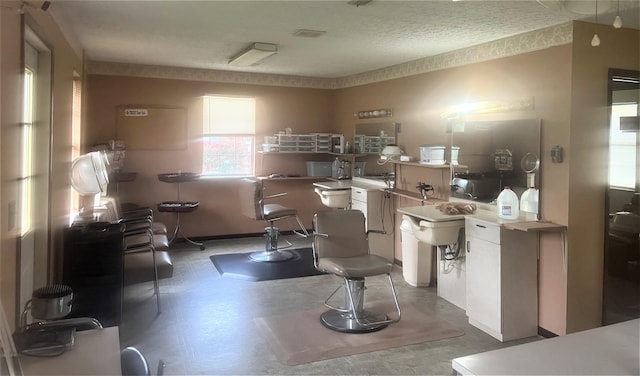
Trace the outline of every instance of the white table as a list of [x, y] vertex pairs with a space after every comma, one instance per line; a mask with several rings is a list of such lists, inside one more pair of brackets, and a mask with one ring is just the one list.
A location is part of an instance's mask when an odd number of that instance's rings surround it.
[[118, 327], [109, 327], [107, 328], [76, 332], [74, 347], [57, 357], [30, 357], [24, 356], [20, 357], [20, 363], [24, 375], [121, 375], [120, 347]]
[[455, 372], [464, 375], [640, 375], [640, 318], [625, 322], [562, 336], [458, 358], [452, 360], [452, 367]]

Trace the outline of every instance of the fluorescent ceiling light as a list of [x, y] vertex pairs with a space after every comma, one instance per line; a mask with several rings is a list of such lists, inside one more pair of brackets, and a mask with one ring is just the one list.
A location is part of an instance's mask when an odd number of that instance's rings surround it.
[[253, 43], [249, 48], [243, 51], [229, 60], [229, 65], [236, 66], [244, 67], [253, 65], [272, 55], [277, 53], [277, 45], [273, 44], [265, 43]]

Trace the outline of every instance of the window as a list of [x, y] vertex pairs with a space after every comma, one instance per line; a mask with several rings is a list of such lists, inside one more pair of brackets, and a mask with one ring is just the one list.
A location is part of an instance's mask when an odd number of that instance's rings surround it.
[[35, 72], [27, 66], [24, 68], [23, 107], [22, 140], [21, 150], [22, 154], [20, 159], [21, 163], [21, 174], [20, 178], [22, 182], [21, 187], [21, 236], [32, 230], [33, 200], [33, 138], [33, 126], [35, 94], [35, 89], [34, 85], [35, 77]]
[[205, 96], [203, 106], [203, 155], [202, 174], [214, 177], [228, 177], [253, 176], [255, 172], [255, 97]]
[[625, 104], [614, 104], [612, 107], [612, 112], [610, 128], [609, 185], [613, 187], [635, 189], [636, 175], [636, 132], [621, 132], [619, 125], [621, 116], [638, 116], [637, 110], [638, 106], [636, 103], [627, 103]]
[[[78, 73], [74, 71], [74, 78], [72, 84], [72, 94], [73, 98], [72, 107], [72, 130], [71, 139], [72, 150], [71, 160], [73, 161], [80, 156], [81, 132], [81, 101], [82, 97], [81, 86], [81, 81]], [[80, 209], [80, 197], [78, 193], [75, 189], [71, 188], [70, 191], [70, 223], [71, 225]]]

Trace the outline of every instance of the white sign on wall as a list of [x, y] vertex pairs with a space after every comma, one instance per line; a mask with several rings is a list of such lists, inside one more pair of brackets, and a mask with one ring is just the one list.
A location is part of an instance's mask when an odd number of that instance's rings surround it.
[[124, 111], [124, 115], [127, 116], [148, 116], [148, 110], [146, 109], [125, 109]]

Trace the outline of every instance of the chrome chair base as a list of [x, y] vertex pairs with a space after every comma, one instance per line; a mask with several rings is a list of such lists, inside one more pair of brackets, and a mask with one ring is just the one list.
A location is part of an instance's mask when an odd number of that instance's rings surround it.
[[266, 246], [265, 251], [256, 252], [249, 255], [250, 259], [260, 262], [280, 262], [289, 260], [295, 257], [292, 252], [278, 249], [278, 240], [280, 232], [278, 228], [272, 226], [265, 228]]
[[321, 323], [326, 327], [332, 330], [347, 333], [368, 333], [377, 331], [383, 329], [388, 326], [388, 323], [373, 325], [370, 323], [374, 323], [388, 320], [388, 316], [384, 314], [375, 314], [365, 310], [359, 313], [360, 321], [367, 325], [364, 326], [357, 322], [351, 313], [345, 313], [330, 309], [321, 314]]
[[260, 262], [280, 262], [289, 260], [295, 257], [292, 252], [289, 251], [275, 250], [272, 251], [264, 251], [252, 253], [249, 256], [252, 260]]

